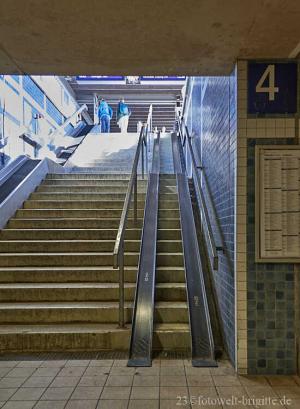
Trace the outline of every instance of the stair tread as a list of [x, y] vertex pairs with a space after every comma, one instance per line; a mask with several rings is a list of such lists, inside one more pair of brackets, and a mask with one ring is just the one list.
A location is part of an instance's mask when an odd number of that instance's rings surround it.
[[127, 324], [125, 329], [119, 328], [116, 323], [106, 324], [107, 323], [87, 324], [82, 323], [78, 324], [70, 324], [66, 323], [60, 324], [49, 324], [44, 325], [38, 324], [27, 324], [23, 325], [17, 324], [13, 324], [9, 325], [5, 324], [0, 325], [0, 334], [11, 333], [9, 334], [20, 333], [75, 333], [96, 332], [100, 333], [111, 332], [119, 332], [130, 331], [131, 325]]
[[[90, 288], [92, 289], [97, 288], [108, 288], [106, 289], [113, 288], [119, 288], [119, 284], [112, 282], [82, 282], [78, 283], [78, 282], [73, 283], [67, 282], [69, 283], [0, 283], [0, 290], [7, 289], [55, 289], [59, 288], [70, 289], [75, 288], [73, 289]], [[167, 289], [172, 288], [185, 288], [185, 283], [158, 283], [155, 288], [165, 288]], [[135, 288], [136, 284], [135, 283], [125, 282], [125, 288]]]
[[[27, 309], [48, 309], [50, 308], [55, 309], [70, 308], [74, 309], [76, 308], [80, 309], [99, 308], [119, 308], [119, 302], [117, 301], [57, 301], [50, 302], [47, 301], [43, 302], [0, 302], [0, 309], [9, 310], [13, 310], [18, 308]], [[187, 301], [159, 301], [155, 303], [155, 308], [170, 308], [187, 307]], [[133, 306], [133, 302], [125, 302], [125, 308], [130, 308]]]

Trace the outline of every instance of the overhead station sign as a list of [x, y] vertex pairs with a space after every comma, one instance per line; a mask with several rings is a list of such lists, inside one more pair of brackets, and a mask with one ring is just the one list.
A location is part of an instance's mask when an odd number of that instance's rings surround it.
[[141, 81], [185, 81], [186, 77], [187, 76], [142, 76], [140, 77]]
[[125, 78], [125, 76], [76, 76], [76, 80], [91, 81], [123, 81]]
[[248, 62], [248, 114], [295, 114], [297, 111], [297, 62], [272, 62], [268, 63], [256, 62]]
[[76, 80], [79, 81], [123, 81], [127, 83], [137, 84], [141, 82], [142, 81], [185, 81], [186, 77], [184, 76], [86, 76], [82, 75], [80, 76], [76, 76]]

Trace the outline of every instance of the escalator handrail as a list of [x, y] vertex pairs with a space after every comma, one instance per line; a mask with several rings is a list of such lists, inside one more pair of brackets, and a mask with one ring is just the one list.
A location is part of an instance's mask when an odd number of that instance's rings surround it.
[[217, 239], [215, 239], [207, 207], [205, 198], [202, 187], [201, 181], [199, 175], [199, 170], [201, 170], [206, 183], [206, 176], [202, 165], [198, 166], [196, 160], [189, 133], [187, 126], [185, 125], [179, 119], [178, 126], [182, 147], [187, 142], [189, 152], [192, 166], [195, 185], [198, 194], [197, 196], [201, 201], [197, 200], [200, 206], [202, 216], [201, 220], [206, 232], [205, 236], [206, 236], [213, 259], [213, 269], [218, 270], [218, 252], [225, 250], [222, 241], [221, 234], [219, 230], [219, 226], [217, 222], [215, 223], [216, 229], [216, 233]]

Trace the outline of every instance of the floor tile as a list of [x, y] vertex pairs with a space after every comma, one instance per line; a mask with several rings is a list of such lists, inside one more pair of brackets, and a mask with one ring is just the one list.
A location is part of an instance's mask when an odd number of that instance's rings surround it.
[[32, 375], [36, 370], [35, 368], [12, 368], [7, 374], [8, 377], [28, 377]]
[[81, 378], [79, 383], [78, 386], [104, 386], [107, 380], [107, 375], [101, 375], [97, 376], [84, 376]]
[[185, 369], [186, 376], [187, 375], [197, 375], [195, 376], [205, 375], [209, 376], [211, 375], [210, 368], [204, 368], [190, 367], [186, 366]]
[[0, 389], [0, 401], [7, 401], [17, 390], [17, 388], [2, 388], [4, 389]]
[[[65, 408], [66, 409], [96, 409], [98, 401], [99, 400], [69, 400]], [[113, 409], [113, 407], [110, 408]]]
[[48, 361], [44, 361], [41, 366], [42, 367], [59, 367], [61, 368], [65, 366], [63, 365], [65, 365], [67, 361], [65, 360], [50, 360]]
[[239, 380], [243, 386], [253, 386], [251, 387], [259, 386], [257, 387], [264, 385], [269, 386], [269, 384], [267, 380], [264, 376], [246, 375], [242, 375], [238, 376]]
[[135, 375], [134, 378], [133, 382], [133, 386], [159, 386], [159, 376], [138, 375], [137, 375]]
[[127, 367], [128, 360], [114, 360], [113, 363], [113, 367]]
[[158, 400], [159, 398], [159, 387], [153, 387], [140, 386], [142, 387], [137, 386], [133, 386], [131, 392], [130, 399], [135, 399], [154, 400]]
[[85, 387], [78, 387], [80, 386], [76, 387], [71, 396], [71, 400], [98, 400], [102, 391], [102, 387], [89, 387], [83, 386]]
[[160, 399], [175, 400], [176, 400], [178, 396], [188, 396], [188, 388], [186, 387], [160, 387]]
[[68, 360], [65, 365], [67, 367], [71, 366], [74, 367], [86, 367], [90, 364], [90, 360]]
[[[21, 386], [24, 387], [48, 387], [51, 383], [54, 377], [53, 376], [47, 377], [41, 377], [31, 376], [31, 377], [27, 379], [27, 381]], [[11, 379], [13, 379], [12, 377]]]
[[39, 401], [35, 407], [33, 408], [36, 409], [64, 409], [65, 405], [66, 405], [67, 401]]
[[112, 366], [114, 361], [112, 360], [91, 360], [89, 366], [96, 367], [110, 367]]
[[297, 384], [295, 379], [291, 376], [279, 376], [273, 375], [275, 376], [266, 376], [266, 377], [269, 382], [271, 386], [296, 386]]
[[128, 409], [159, 409], [159, 400], [130, 400], [129, 403]]
[[270, 386], [262, 385], [258, 387], [255, 387], [245, 386], [246, 393], [247, 393], [249, 397], [254, 398], [274, 397], [278, 397], [277, 396], [275, 392]]
[[186, 384], [186, 377], [184, 376], [168, 376], [164, 375], [160, 377], [160, 386], [185, 386]]
[[61, 388], [48, 388], [43, 395], [42, 394], [41, 400], [58, 400], [60, 401], [69, 399], [74, 389], [75, 388], [69, 387], [63, 387]]
[[235, 371], [234, 368], [230, 367], [217, 367], [215, 368], [209, 368], [212, 375], [235, 375]]
[[11, 372], [13, 368], [7, 367], [0, 367], [0, 377], [4, 377], [5, 376], [10, 372]]
[[129, 398], [131, 388], [129, 387], [111, 387], [105, 386], [102, 392], [100, 399], [115, 400], [121, 399], [124, 400], [128, 400]]
[[51, 384], [51, 387], [70, 387], [74, 386], [75, 387], [79, 382], [81, 378], [79, 377], [71, 377], [57, 376], [53, 381]]
[[185, 376], [185, 368], [183, 367], [161, 367], [160, 370], [160, 376], [165, 375], [167, 376], [172, 374], [174, 376]]
[[214, 384], [211, 376], [207, 375], [198, 375], [200, 376], [194, 375], [189, 375], [185, 378], [187, 379], [187, 384], [190, 386], [214, 386]]
[[248, 396], [245, 389], [242, 387], [234, 387], [228, 386], [230, 387], [225, 387], [221, 386], [223, 387], [217, 387], [217, 391], [219, 396], [225, 398], [238, 397], [236, 398], [248, 397]]
[[32, 409], [36, 403], [36, 401], [28, 401], [24, 402], [20, 401], [10, 401], [6, 403], [1, 409]]
[[274, 386], [273, 389], [276, 394], [281, 398], [285, 396], [288, 398], [293, 399], [300, 399], [300, 387], [298, 386], [279, 386], [281, 387]]
[[31, 360], [33, 361], [22, 361], [17, 364], [17, 367], [22, 367], [26, 368], [27, 367], [36, 368], [40, 367], [43, 362], [44, 361], [37, 361]]
[[0, 401], [0, 408], [2, 408], [2, 406], [6, 403], [4, 401]]
[[156, 367], [140, 367], [136, 368], [135, 374], [137, 375], [154, 376], [158, 376], [160, 373], [161, 368], [158, 366]]
[[136, 369], [132, 367], [123, 367], [113, 366], [110, 372], [111, 375], [134, 375], [134, 374], [136, 371]]
[[160, 362], [160, 366], [163, 367], [183, 367], [184, 365], [184, 364], [183, 360], [177, 359], [179, 360], [173, 360], [169, 359], [171, 360], [161, 360]]
[[217, 391], [215, 387], [205, 387], [199, 386], [201, 387], [189, 387], [189, 390], [190, 396], [193, 396], [197, 398], [200, 396], [201, 396], [204, 398], [209, 398], [213, 399], [217, 397], [218, 397]]
[[[58, 376], [65, 377], [81, 377], [86, 370], [86, 368], [84, 367], [64, 367], [58, 372]], [[51, 368], [54, 369], [56, 368]], [[49, 369], [51, 369], [50, 367]]]
[[40, 388], [34, 387], [36, 388], [19, 388], [15, 394], [10, 398], [11, 400], [24, 401], [35, 401], [40, 399], [46, 388]]
[[97, 409], [127, 409], [128, 405], [128, 400], [100, 400], [98, 404]]
[[88, 367], [84, 373], [84, 376], [97, 376], [108, 375], [110, 372], [110, 368], [108, 367]]
[[107, 380], [106, 385], [107, 386], [131, 386], [133, 383], [133, 376], [131, 375], [110, 375]]
[[238, 377], [237, 376], [225, 375], [219, 375], [215, 376], [212, 376], [214, 384], [217, 386], [241, 386], [241, 382], [240, 382]]
[[290, 409], [299, 409], [300, 407], [300, 399], [292, 399], [291, 402], [290, 401], [288, 406], [285, 406]]
[[0, 360], [0, 368], [12, 368], [16, 366], [19, 362], [19, 361], [2, 360]]
[[61, 368], [53, 367], [40, 367], [42, 368], [38, 368], [34, 373], [34, 376], [37, 377], [46, 377], [55, 376], [59, 373], [60, 369]]
[[[162, 409], [180, 409], [178, 408], [186, 409], [190, 409], [191, 406], [188, 404], [180, 405], [178, 404], [179, 400], [175, 400], [173, 399], [171, 400], [160, 400], [160, 404], [159, 408]], [[194, 408], [196, 409], [196, 407]]]
[[19, 387], [24, 383], [27, 378], [22, 377], [20, 378], [13, 378], [5, 377], [0, 380], [0, 388], [15, 388]]

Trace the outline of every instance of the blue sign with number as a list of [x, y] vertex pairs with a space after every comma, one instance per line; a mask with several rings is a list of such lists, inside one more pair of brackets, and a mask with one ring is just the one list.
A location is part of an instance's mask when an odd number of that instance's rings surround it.
[[291, 62], [261, 63], [253, 62], [248, 62], [248, 114], [295, 114], [297, 111], [297, 62]]
[[123, 76], [86, 76], [82, 75], [80, 76], [76, 76], [76, 80], [85, 81], [120, 81], [124, 80], [125, 77]]

